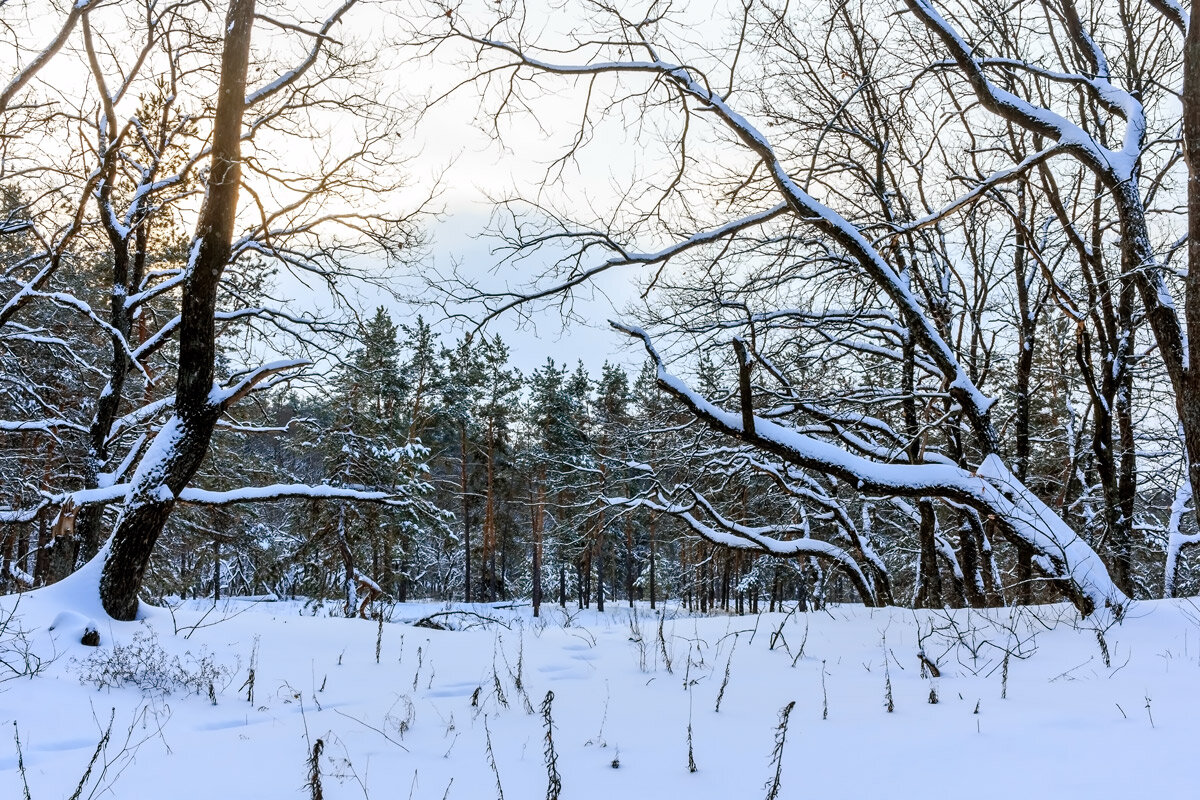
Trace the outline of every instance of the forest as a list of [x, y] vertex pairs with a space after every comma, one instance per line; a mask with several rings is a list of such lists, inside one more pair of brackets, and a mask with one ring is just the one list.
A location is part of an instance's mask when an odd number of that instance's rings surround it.
[[[284, 21], [244, 0], [222, 12], [188, 3], [91, 1], [61, 11], [23, 4], [6, 25], [9, 66], [3, 95], [0, 473], [4, 591], [22, 591], [62, 579], [104, 550], [103, 597], [114, 618], [132, 618], [138, 597], [267, 595], [344, 599], [347, 614], [365, 613], [365, 599], [527, 600], [585, 604], [685, 596], [689, 606], [752, 609], [782, 601], [983, 607], [1066, 598], [1084, 613], [1196, 590], [1186, 551], [1195, 541], [1200, 422], [1187, 334], [1200, 330], [1197, 235], [1196, 100], [1183, 48], [1196, 46], [1183, 9], [1173, 4], [1026, 2], [1014, 14], [970, 3], [948, 17], [923, 0], [878, 18], [869, 2], [836, 5], [817, 21], [752, 2], [733, 15], [729, 49], [689, 47], [682, 17], [653, 2], [640, 23], [619, 8], [595, 3], [578, 28], [529, 36], [518, 8], [431, 7], [404, 20], [401, 61], [349, 20], [362, 9], [347, 1], [311, 25]], [[558, 153], [526, 189], [496, 199], [489, 229], [503, 281], [428, 266], [437, 190], [414, 183], [402, 132], [464, 93], [477, 108], [477, 126], [502, 147], [542, 126], [537, 145]], [[512, 367], [493, 319], [571, 312], [574, 292], [613, 271], [637, 290], [613, 330], [645, 353], [609, 362], [596, 374], [552, 359], [524, 376]], [[604, 145], [614, 136], [641, 148], [609, 192], [577, 203], [568, 173], [625, 164]], [[425, 63], [434, 76], [425, 99], [401, 99], [382, 76], [408, 62]], [[584, 86], [584, 116], [550, 120]], [[392, 297], [372, 315], [364, 289]]]

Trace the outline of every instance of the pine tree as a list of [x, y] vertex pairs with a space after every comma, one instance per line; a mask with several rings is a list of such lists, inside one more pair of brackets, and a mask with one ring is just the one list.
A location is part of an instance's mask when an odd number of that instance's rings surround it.
[[[596, 591], [597, 610], [604, 611], [606, 565], [605, 531], [608, 523], [605, 500], [613, 481], [621, 482], [624, 477], [624, 441], [628, 423], [629, 383], [624, 370], [605, 361], [596, 388], [592, 424], [595, 431], [592, 444], [596, 466], [596, 479], [591, 488], [594, 504], [590, 538], [595, 557], [597, 586]], [[632, 570], [631, 561], [626, 561], [627, 576]]]
[[479, 390], [482, 379], [482, 369], [479, 357], [471, 341], [463, 337], [452, 351], [444, 351], [447, 368], [447, 378], [442, 390], [442, 414], [454, 432], [453, 437], [456, 441], [458, 466], [457, 485], [458, 500], [456, 512], [460, 515], [464, 553], [464, 602], [471, 602], [474, 597], [472, 587], [471, 497], [470, 493], [471, 457], [474, 450], [476, 419], [473, 401]]
[[406, 347], [409, 355], [402, 368], [406, 405], [405, 412], [408, 418], [408, 440], [420, 440], [436, 422], [437, 408], [436, 399], [445, 379], [442, 361], [439, 357], [438, 337], [419, 314], [414, 325], [401, 325]]
[[479, 422], [485, 469], [484, 517], [482, 526], [481, 565], [482, 588], [487, 599], [494, 599], [503, 592], [504, 570], [497, 562], [505, 544], [500, 537], [500, 506], [505, 494], [511, 428], [515, 415], [517, 394], [522, 386], [519, 371], [508, 366], [509, 349], [497, 335], [490, 339], [484, 338], [480, 344], [480, 363], [482, 379], [476, 411]]
[[329, 484], [360, 490], [394, 492], [408, 501], [401, 507], [341, 502], [322, 508], [317, 514], [317, 535], [335, 545], [342, 562], [346, 616], [361, 612], [356, 592], [360, 583], [378, 592], [385, 586], [401, 597], [407, 593], [407, 577], [402, 566], [413, 551], [422, 522], [437, 521], [441, 515], [424, 495], [430, 490], [424, 476], [427, 451], [420, 442], [409, 439], [397, 327], [382, 307], [361, 331], [360, 347], [339, 373], [333, 398], [334, 412], [333, 429], [325, 440]]
[[533, 540], [532, 579], [532, 595], [534, 615], [538, 617], [543, 596], [542, 573], [545, 562], [544, 537], [548, 494], [553, 491], [551, 483], [561, 490], [561, 481], [555, 479], [571, 464], [576, 450], [577, 438], [571, 422], [571, 405], [565, 391], [566, 371], [548, 357], [544, 365], [535, 370], [528, 378], [529, 399], [526, 412], [530, 438], [524, 453], [530, 491], [530, 527]]

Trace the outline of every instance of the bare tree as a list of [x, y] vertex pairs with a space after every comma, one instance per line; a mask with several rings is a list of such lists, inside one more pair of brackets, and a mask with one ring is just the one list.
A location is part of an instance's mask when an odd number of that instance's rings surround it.
[[[1200, 4], [1193, 2], [1189, 22], [1185, 20], [1181, 7], [1171, 3], [1154, 3], [1156, 7], [1186, 35], [1182, 56], [1184, 68], [1182, 103], [1183, 111], [1183, 148], [1188, 168], [1187, 193], [1187, 215], [1188, 267], [1185, 285], [1186, 329], [1190, 342], [1200, 341]], [[1170, 597], [1175, 594], [1178, 554], [1184, 546], [1200, 543], [1200, 534], [1184, 535], [1179, 530], [1180, 512], [1190, 497], [1196, 513], [1200, 515], [1200, 494], [1197, 490], [1200, 486], [1200, 445], [1196, 441], [1200, 436], [1200, 410], [1197, 403], [1181, 399], [1185, 414], [1184, 433], [1190, 482], [1190, 492], [1178, 494], [1172, 509], [1164, 592]], [[1189, 382], [1187, 397], [1191, 398], [1200, 386], [1200, 352], [1194, 346], [1189, 349], [1187, 366]]]
[[[618, 324], [655, 358], [659, 384], [712, 429], [741, 442], [782, 475], [825, 476], [870, 498], [915, 499], [895, 506], [918, 529], [918, 604], [938, 605], [950, 594], [978, 604], [999, 596], [989, 537], [996, 532], [1015, 544], [1022, 572], [1034, 566], [1087, 613], [1106, 605], [1121, 610], [1135, 589], [1133, 546], [1139, 481], [1138, 440], [1170, 422], [1136, 409], [1159, 368], [1166, 376], [1192, 464], [1193, 412], [1184, 334], [1160, 248], [1167, 229], [1154, 230], [1146, 209], [1168, 207], [1179, 151], [1170, 85], [1180, 73], [1177, 52], [1157, 13], [1108, 4], [1085, 20], [1071, 0], [1023, 3], [1004, 9], [964, 2], [945, 15], [925, 0], [911, 0], [900, 18], [869, 4], [837, 4], [823, 16], [801, 18], [785, 6], [749, 3], [733, 21], [733, 44], [719, 52], [690, 46], [686, 30], [663, 4], [649, 3], [641, 16], [596, 3], [594, 29], [531, 40], [519, 16], [502, 11], [485, 25], [447, 9], [426, 33], [430, 46], [465, 45], [501, 136], [505, 119], [555, 91], [587, 87], [582, 122], [552, 167], [538, 203], [511, 202], [517, 211], [505, 235], [514, 258], [552, 263], [534, 283], [481, 293], [465, 286], [454, 297], [484, 303], [488, 314], [558, 299], [607, 270], [644, 269], [646, 328]], [[565, 165], [586, 159], [591, 138], [613, 119], [628, 119], [665, 134], [664, 167], [585, 220], [548, 198]], [[1033, 441], [1049, 435], [1032, 411], [1039, 360], [1061, 357], [1039, 333], [1044, 315], [1076, 320], [1079, 332], [1068, 394], [1084, 391], [1090, 412], [1053, 435], [1072, 456], [1063, 468], [1069, 485], [1078, 471], [1100, 476], [1102, 515], [1089, 517], [1090, 484], [1052, 493]], [[644, 498], [640, 503], [678, 516], [713, 540], [773, 553], [808, 547], [789, 526], [743, 526], [697, 496]], [[655, 343], [662, 337], [707, 349], [735, 344], [729, 379], [717, 395], [689, 386]], [[877, 599], [864, 558], [843, 551], [866, 599]], [[1100, 42], [1121, 54], [1122, 86]], [[1074, 444], [1086, 424], [1092, 439], [1086, 459]], [[952, 545], [942, 529], [955, 517], [962, 536]], [[1117, 264], [1110, 262], [1110, 234], [1120, 230]], [[1171, 26], [1181, 24], [1176, 6], [1160, 4]], [[1007, 419], [1010, 397], [1015, 398], [1015, 443]], [[1107, 564], [1084, 537], [1103, 547]]]
[[[240, 400], [305, 376], [316, 358], [338, 358], [337, 338], [354, 329], [272, 298], [270, 275], [277, 268], [299, 283], [315, 283], [340, 303], [343, 280], [372, 274], [352, 262], [364, 254], [385, 265], [415, 243], [414, 213], [395, 213], [397, 112], [371, 83], [371, 50], [344, 48], [332, 33], [356, 2], [343, 2], [315, 27], [262, 15], [251, 0], [232, 1], [218, 29], [212, 10], [188, 3], [79, 6], [80, 16], [61, 36], [80, 35], [91, 91], [46, 99], [64, 127], [74, 125], [83, 148], [46, 154], [39, 174], [59, 176], [29, 217], [36, 248], [6, 267], [0, 339], [29, 330], [28, 320], [49, 306], [82, 316], [104, 340], [87, 366], [89, 381], [100, 377], [95, 403], [66, 414], [90, 413], [91, 420], [30, 418], [5, 421], [3, 430], [68, 431], [86, 455], [84, 474], [44, 487], [35, 503], [3, 512], [9, 521], [29, 521], [69, 500], [81, 507], [75, 538], [56, 543], [59, 577], [93, 555], [104, 538], [106, 506], [119, 505], [100, 580], [105, 607], [115, 618], [132, 618], [147, 565], [166, 520], [179, 502], [215, 505], [299, 497], [328, 497], [407, 504], [394, 493], [292, 483], [211, 491], [193, 487], [215, 432], [224, 427], [252, 434], [258, 427], [230, 413]], [[107, 316], [95, 311], [91, 287], [72, 272], [86, 246], [100, 273]], [[231, 334], [252, 345], [236, 356], [225, 343]], [[322, 129], [338, 125], [337, 141], [321, 141]], [[366, 211], [355, 201], [366, 192], [376, 201]], [[8, 145], [37, 147], [32, 135]], [[299, 52], [281, 66], [279, 52]], [[263, 352], [283, 357], [260, 365]], [[190, 237], [178, 232], [193, 219]]]

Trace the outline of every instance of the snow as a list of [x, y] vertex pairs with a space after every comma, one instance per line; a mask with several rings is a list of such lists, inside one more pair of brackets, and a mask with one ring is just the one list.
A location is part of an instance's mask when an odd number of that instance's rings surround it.
[[214, 385], [209, 394], [207, 402], [214, 407], [221, 407], [230, 404], [268, 377], [282, 372], [296, 369], [310, 365], [311, 361], [304, 359], [282, 359], [261, 366], [243, 374], [242, 379], [227, 387]]
[[[1091, 87], [1105, 104], [1114, 109], [1127, 121], [1121, 150], [1115, 151], [1103, 146], [1078, 125], [1051, 110], [1037, 106], [1012, 93], [997, 86], [986, 77], [973, 51], [956, 30], [933, 6], [929, 0], [907, 0], [907, 5], [950, 49], [955, 61], [967, 75], [980, 99], [994, 106], [993, 110], [1010, 119], [1015, 115], [1022, 126], [1047, 136], [1080, 155], [1085, 164], [1100, 172], [1106, 172], [1118, 183], [1130, 180], [1136, 173], [1146, 132], [1145, 114], [1140, 102], [1129, 93], [1113, 85], [1107, 78], [1107, 67], [1103, 54], [1086, 33], [1083, 34], [1090, 52], [1097, 61], [1099, 76], [1090, 78], [1082, 75], [1062, 75]], [[1022, 67], [1050, 75], [1036, 67]]]
[[[692, 617], [672, 603], [665, 612], [613, 605], [606, 614], [547, 606], [536, 620], [527, 607], [414, 603], [395, 606], [388, 624], [324, 616], [328, 608], [296, 601], [188, 601], [172, 609], [144, 607], [141, 622], [110, 622], [94, 597], [95, 576], [83, 575], [36, 593], [0, 598], [0, 618], [23, 637], [46, 664], [38, 676], [0, 682], [0, 721], [18, 733], [32, 797], [67, 797], [78, 783], [112, 713], [113, 735], [82, 796], [99, 784], [117, 798], [302, 798], [312, 743], [322, 738], [321, 778], [325, 798], [492, 798], [497, 788], [486, 750], [489, 737], [505, 798], [540, 798], [546, 794], [542, 700], [553, 690], [553, 737], [564, 799], [583, 800], [617, 797], [753, 798], [763, 796], [780, 709], [795, 700], [783, 754], [781, 798], [860, 798], [886, 785], [889, 798], [923, 798], [950, 788], [971, 798], [1184, 796], [1191, 779], [1191, 734], [1200, 706], [1200, 610], [1190, 601], [1153, 601], [1136, 605], [1121, 623], [1100, 632], [1065, 605], [984, 611], [917, 611], [840, 606], [809, 613]], [[162, 662], [226, 670], [214, 683], [215, 706], [207, 695], [116, 687], [102, 689], [80, 680], [116, 647], [141, 647]], [[0, 792], [23, 796], [15, 739], [0, 743]], [[438, 612], [454, 630], [419, 629], [408, 623]], [[918, 650], [938, 664], [941, 678], [922, 676]], [[77, 643], [89, 625], [102, 635], [99, 650]], [[697, 773], [688, 773], [686, 732], [690, 722]], [[245, 681], [254, 667], [253, 703]], [[895, 711], [884, 708], [889, 683]]]
[[172, 415], [159, 431], [149, 445], [127, 487], [125, 513], [143, 503], [146, 497], [158, 502], [169, 501], [171, 496], [159, 498], [159, 488], [170, 489], [166, 485], [166, 471], [169, 463], [185, 434], [183, 421], [176, 415]]
[[333, 499], [351, 499], [367, 501], [390, 501], [401, 502], [392, 493], [377, 491], [365, 491], [348, 488], [325, 485], [287, 484], [271, 484], [273, 485], [247, 487], [221, 492], [188, 487], [181, 491], [179, 498], [186, 502], [217, 505], [254, 501], [301, 497]]
[[87, 427], [64, 419], [54, 418], [52, 419], [11, 421], [7, 420], [0, 420], [0, 431], [12, 432], [38, 430], [45, 431], [52, 431], [59, 428], [63, 428], [87, 433]]

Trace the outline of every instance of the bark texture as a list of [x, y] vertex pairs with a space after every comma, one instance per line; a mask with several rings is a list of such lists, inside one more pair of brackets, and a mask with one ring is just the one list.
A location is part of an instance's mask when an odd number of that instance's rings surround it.
[[1195, 512], [1200, 520], [1200, 399], [1200, 328], [1200, 2], [1193, 1], [1183, 56], [1184, 72], [1183, 113], [1184, 152], [1188, 167], [1187, 203], [1188, 213], [1188, 274], [1185, 286], [1186, 328], [1190, 343], [1187, 376], [1187, 392], [1180, 397], [1179, 405], [1189, 465], [1189, 475]]
[[230, 258], [241, 172], [241, 140], [251, 37], [256, 0], [232, 0], [227, 14], [207, 191], [193, 240], [183, 292], [175, 414], [164, 426], [139, 465], [113, 535], [100, 580], [100, 596], [107, 614], [118, 620], [134, 620], [138, 607], [138, 594], [155, 545], [173, 509], [176, 497], [188, 484], [206, 456], [213, 429], [228, 403], [215, 392], [215, 313], [218, 286]]

